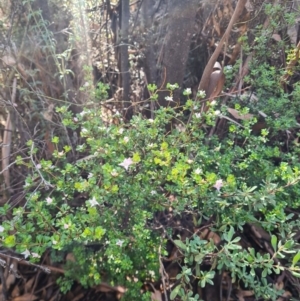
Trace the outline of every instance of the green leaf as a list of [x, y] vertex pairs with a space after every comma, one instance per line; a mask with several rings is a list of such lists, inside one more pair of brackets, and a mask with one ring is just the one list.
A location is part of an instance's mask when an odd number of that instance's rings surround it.
[[103, 229], [103, 228], [99, 226], [95, 228], [95, 234], [94, 238], [97, 239], [99, 239], [100, 240], [103, 236], [105, 233], [105, 229]]
[[4, 239], [4, 244], [8, 247], [10, 248], [15, 246], [16, 242], [16, 239], [14, 235], [11, 235], [7, 237]]
[[289, 249], [294, 245], [294, 241], [290, 240], [286, 241], [286, 243], [284, 245], [285, 248], [288, 249]]
[[199, 277], [200, 275], [200, 265], [197, 263], [195, 268], [196, 276]]
[[214, 285], [214, 282], [210, 279], [206, 279], [206, 282], [209, 284]]
[[173, 300], [174, 300], [176, 296], [177, 296], [179, 291], [181, 287], [180, 283], [179, 285], [175, 287], [172, 291], [170, 295], [170, 299]]
[[294, 267], [300, 259], [300, 252], [299, 252], [293, 257], [292, 264]]
[[227, 232], [227, 237], [224, 239], [229, 242], [230, 241], [232, 240], [233, 235], [235, 232], [233, 227], [231, 226], [230, 225], [230, 229], [228, 233]]
[[205, 275], [206, 279], [208, 279], [206, 278], [213, 279], [215, 276], [215, 271], [210, 271]]
[[200, 283], [201, 288], [204, 288], [206, 283], [206, 279], [205, 278], [201, 280]]
[[252, 192], [258, 187], [256, 186], [252, 187], [246, 192]]
[[278, 267], [274, 267], [274, 269], [273, 269], [276, 274], [280, 274], [280, 269]]
[[300, 278], [300, 273], [294, 272], [296, 271], [292, 271], [290, 272], [294, 275], [293, 276]]
[[263, 277], [261, 278], [265, 278], [266, 277], [268, 273], [268, 269], [264, 269], [261, 276]]
[[232, 243], [236, 243], [240, 241], [241, 239], [241, 237], [237, 237], [233, 239], [232, 242]]
[[274, 235], [272, 235], [271, 242], [271, 244], [275, 252], [277, 249], [277, 237]]
[[251, 254], [251, 256], [255, 258], [256, 256], [255, 257], [255, 252], [254, 248], [250, 248], [248, 249], [250, 254]]
[[52, 138], [52, 143], [57, 144], [59, 143], [59, 137], [55, 136]]
[[195, 262], [199, 263], [198, 264], [202, 263], [204, 256], [204, 255], [199, 253], [199, 255], [198, 253], [195, 257]]
[[177, 246], [183, 250], [186, 250], [187, 248], [185, 244], [180, 240], [174, 240], [174, 242]]
[[241, 249], [243, 248], [239, 245], [231, 244], [232, 243], [229, 244], [225, 247], [229, 250], [236, 250]]

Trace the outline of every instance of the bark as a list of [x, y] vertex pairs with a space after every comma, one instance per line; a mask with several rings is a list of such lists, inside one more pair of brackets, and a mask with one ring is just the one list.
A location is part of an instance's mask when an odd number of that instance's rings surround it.
[[156, 75], [157, 71], [156, 64], [156, 58], [154, 46], [154, 40], [153, 33], [151, 29], [151, 25], [153, 21], [153, 15], [154, 1], [152, 0], [143, 0], [142, 7], [141, 6], [142, 22], [142, 30], [145, 35], [145, 50], [144, 54], [145, 56], [145, 60], [144, 64], [147, 81], [150, 84], [156, 83], [157, 79]]
[[130, 89], [130, 77], [129, 68], [128, 45], [128, 34], [130, 13], [129, 8], [129, 0], [122, 0], [121, 19], [120, 43], [120, 56], [121, 64], [122, 84], [123, 94], [122, 96], [124, 104], [124, 108], [126, 109], [125, 116], [126, 119], [130, 119], [132, 115], [132, 110], [130, 106], [130, 99], [129, 95]]
[[[161, 66], [161, 85], [162, 89], [165, 88], [167, 83], [173, 84], [177, 83], [180, 87], [183, 82], [185, 71], [187, 61], [192, 37], [195, 32], [194, 23], [195, 25], [195, 18], [199, 2], [198, 0], [169, 0], [168, 32], [167, 33], [163, 44]], [[165, 92], [160, 93], [159, 100], [159, 104], [162, 106], [173, 105], [179, 102], [179, 90], [173, 94], [174, 102], [169, 102], [164, 99], [169, 94]]]
[[[147, 84], [157, 83], [157, 78], [156, 53], [154, 45], [155, 43], [155, 39], [153, 33], [154, 29], [150, 26], [154, 23], [153, 22], [154, 0], [143, 0], [141, 8], [141, 21], [142, 31], [145, 36], [145, 49], [144, 53], [145, 57], [144, 62], [144, 68]], [[150, 102], [151, 108], [150, 107], [151, 112], [149, 117], [153, 118], [154, 116], [155, 105], [154, 102]], [[147, 89], [145, 89], [146, 95], [145, 94], [146, 99], [150, 97]]]

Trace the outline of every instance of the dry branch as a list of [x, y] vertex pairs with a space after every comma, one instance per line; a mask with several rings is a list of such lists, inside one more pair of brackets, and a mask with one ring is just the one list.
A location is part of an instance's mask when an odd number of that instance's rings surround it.
[[[10, 184], [10, 180], [9, 163], [11, 147], [12, 135], [13, 126], [11, 116], [11, 112], [8, 112], [4, 134], [2, 152], [2, 166], [4, 181], [7, 191], [11, 191]], [[16, 97], [16, 88], [17, 80], [18, 79], [14, 78], [13, 83], [13, 87], [11, 99], [11, 104], [14, 105]]]

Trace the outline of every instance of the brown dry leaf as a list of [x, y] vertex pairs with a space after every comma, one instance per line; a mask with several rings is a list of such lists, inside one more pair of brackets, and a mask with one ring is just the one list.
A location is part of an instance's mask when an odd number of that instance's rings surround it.
[[254, 9], [253, 5], [252, 5], [250, 0], [247, 0], [247, 2], [245, 6], [245, 7], [248, 12], [252, 12]]
[[245, 301], [245, 297], [250, 297], [254, 295], [254, 292], [253, 291], [245, 290], [239, 290], [236, 294], [237, 297], [239, 301]]
[[211, 239], [213, 240], [215, 245], [219, 244], [221, 240], [219, 235], [213, 232], [208, 229], [205, 229], [201, 232], [200, 237], [201, 239], [205, 239], [209, 241]]
[[125, 288], [121, 286], [112, 286], [108, 284], [103, 282], [95, 287], [95, 291], [98, 292], [105, 292], [103, 293], [110, 292], [117, 292], [123, 294], [126, 292], [126, 288]]
[[119, 293], [124, 294], [127, 290], [125, 287], [119, 286], [115, 286], [115, 288]]
[[219, 36], [220, 38], [221, 34], [220, 26], [216, 20], [214, 14], [212, 17], [214, 29], [216, 30], [218, 36]]
[[25, 288], [25, 291], [26, 293], [30, 291], [35, 280], [35, 277], [32, 277], [31, 279], [27, 281], [24, 288]]
[[15, 65], [17, 63], [14, 57], [7, 55], [6, 55], [2, 57], [2, 60], [6, 65], [11, 66]]
[[[9, 290], [11, 286], [15, 281], [16, 280], [16, 276], [13, 274], [9, 274], [7, 278], [6, 279], [6, 289]], [[0, 295], [2, 292], [2, 283], [0, 286]]]
[[18, 285], [16, 285], [13, 290], [11, 294], [11, 297], [14, 298], [19, 296], [20, 294], [20, 289]]
[[29, 293], [25, 293], [24, 295], [16, 297], [17, 298], [12, 299], [12, 301], [30, 301], [37, 300], [39, 297]]
[[278, 34], [273, 34], [272, 37], [274, 40], [278, 42], [282, 40], [280, 35]]
[[271, 241], [271, 237], [270, 234], [261, 227], [258, 225], [253, 223], [249, 223], [251, 230], [256, 236], [257, 238], [262, 239], [266, 241]]
[[7, 277], [6, 282], [6, 288], [9, 289], [13, 283], [14, 283], [16, 278], [14, 274], [12, 273]]
[[285, 291], [281, 297], [280, 297], [275, 301], [280, 301], [291, 300], [289, 299], [293, 296], [292, 295], [289, 291]]
[[234, 118], [242, 120], [248, 120], [252, 118], [253, 118], [254, 115], [252, 114], [246, 114], [242, 115], [236, 110], [231, 108], [227, 108], [227, 110]]
[[152, 291], [151, 296], [151, 300], [154, 301], [162, 301], [162, 295], [160, 291], [158, 290], [154, 290], [154, 294]]
[[114, 289], [110, 286], [105, 284], [101, 284], [96, 287], [96, 292], [108, 293], [109, 292], [114, 292]]
[[66, 261], [68, 261], [75, 262], [75, 258], [74, 254], [70, 252], [71, 253], [68, 253], [66, 257]]
[[[84, 297], [84, 294], [82, 293], [81, 292], [78, 296], [71, 300], [73, 301], [77, 301]], [[53, 301], [56, 300], [57, 300], [57, 296], [56, 295], [54, 300], [53, 298]], [[52, 299], [50, 300], [52, 301]]]
[[54, 104], [50, 104], [47, 109], [47, 110], [43, 112], [43, 116], [46, 120], [51, 121], [52, 121], [53, 114], [54, 110]]

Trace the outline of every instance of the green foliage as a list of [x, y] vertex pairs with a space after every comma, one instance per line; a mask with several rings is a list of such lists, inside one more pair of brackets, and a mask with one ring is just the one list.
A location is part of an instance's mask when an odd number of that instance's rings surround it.
[[[68, 154], [71, 150], [69, 145], [61, 146], [60, 137], [52, 137], [55, 150], [51, 159], [43, 159], [36, 163], [37, 149], [33, 141], [28, 141], [29, 153], [28, 158], [17, 157], [17, 163], [26, 165], [31, 171], [25, 182], [27, 201], [24, 207], [13, 208], [12, 219], [4, 221], [0, 228], [2, 245], [22, 253], [29, 253], [33, 262], [48, 249], [52, 249], [52, 257], [58, 261], [63, 259], [64, 255], [72, 253], [73, 260], [66, 262], [67, 271], [64, 278], [58, 279], [63, 291], [70, 289], [73, 280], [77, 280], [85, 286], [91, 286], [102, 281], [125, 285], [128, 289], [126, 300], [139, 300], [142, 283], [147, 279], [158, 279], [160, 257], [166, 255], [166, 240], [156, 223], [156, 213], [171, 207], [174, 216], [179, 217], [192, 212], [195, 227], [211, 216], [215, 217], [214, 231], [222, 237], [222, 243], [218, 246], [212, 241], [202, 239], [197, 235], [183, 239], [179, 236], [173, 241], [184, 257], [180, 272], [176, 277], [179, 283], [171, 292], [171, 301], [178, 296], [183, 300], [199, 300], [199, 295], [193, 293], [192, 282], [196, 280], [200, 288], [212, 283], [216, 276], [224, 270], [229, 272], [233, 281], [242, 281], [245, 286], [253, 289], [258, 297], [275, 299], [280, 293], [264, 279], [268, 275], [286, 270], [299, 278], [300, 272], [298, 247], [293, 240], [293, 235], [300, 226], [300, 221], [284, 208], [298, 209], [300, 205], [300, 175], [299, 152], [296, 147], [285, 153], [281, 141], [275, 139], [280, 131], [297, 127], [296, 118], [299, 113], [299, 85], [295, 85], [294, 92], [288, 95], [279, 84], [282, 72], [264, 59], [272, 54], [272, 49], [265, 50], [271, 38], [264, 32], [256, 37], [255, 54], [247, 81], [256, 92], [258, 101], [254, 102], [236, 98], [229, 103], [242, 115], [253, 113], [256, 117], [235, 122], [228, 113], [226, 107], [212, 101], [206, 113], [200, 112], [199, 103], [190, 98], [183, 108], [160, 107], [154, 114], [153, 120], [140, 115], [133, 116], [130, 123], [105, 124], [100, 102], [107, 97], [107, 86], [100, 83], [92, 94], [97, 103], [74, 116], [65, 105], [56, 110], [63, 118], [63, 126], [80, 131], [83, 142], [76, 149], [80, 159], [70, 162]], [[272, 234], [271, 243], [274, 253], [261, 255], [252, 248], [242, 249], [238, 234], [246, 223], [258, 224]], [[228, 131], [223, 136], [207, 135], [207, 129], [215, 125], [218, 118], [228, 118]], [[259, 110], [266, 114], [267, 127], [254, 135], [252, 129], [257, 122]], [[148, 85], [151, 101], [157, 101], [159, 92], [156, 85]], [[278, 8], [267, 6], [267, 13], [280, 19]], [[170, 95], [167, 100], [172, 101], [173, 91], [179, 87], [175, 84], [167, 84]], [[233, 79], [237, 65], [226, 70], [227, 79]], [[6, 205], [0, 209], [0, 215], [6, 215], [10, 207]], [[192, 111], [191, 119], [186, 123], [185, 111]], [[62, 77], [70, 71], [63, 69], [57, 74]], [[187, 88], [183, 94], [189, 98], [192, 92]], [[166, 135], [166, 125], [175, 125]], [[281, 266], [278, 262], [283, 258], [286, 264]], [[203, 265], [208, 262], [210, 267], [203, 270]], [[201, 90], [198, 98], [205, 98]], [[88, 91], [88, 84], [81, 90]], [[248, 39], [242, 38], [242, 42], [246, 44]], [[172, 236], [172, 228], [167, 231]]]
[[[141, 116], [134, 116], [129, 124], [103, 125], [100, 109], [87, 110], [73, 118], [63, 106], [59, 111], [65, 115], [70, 127], [81, 127], [81, 134], [86, 143], [77, 146], [77, 151], [86, 155], [73, 163], [68, 162], [68, 147], [55, 151], [52, 160], [41, 160], [38, 166], [32, 162], [26, 164], [32, 167], [32, 174], [28, 176], [25, 186], [28, 192], [26, 207], [14, 209], [12, 220], [3, 222], [2, 243], [7, 247], [14, 248], [20, 253], [28, 251], [41, 255], [49, 248], [62, 252], [72, 252], [75, 261], [68, 262], [66, 278], [60, 280], [63, 291], [71, 287], [70, 279], [78, 280], [85, 286], [100, 283], [104, 277], [113, 283], [123, 284], [129, 288], [128, 299], [137, 298], [143, 281], [158, 276], [160, 249], [165, 247], [159, 232], [153, 224], [156, 212], [172, 207], [175, 215], [179, 216], [187, 212], [193, 212], [196, 221], [212, 215], [216, 217], [215, 231], [223, 236], [224, 244], [218, 249], [212, 241], [203, 240], [196, 235], [186, 241], [174, 240], [185, 257], [182, 272], [176, 276], [180, 283], [172, 292], [171, 299], [178, 295], [184, 300], [199, 300], [198, 296], [194, 296], [190, 286], [191, 279], [197, 279], [201, 287], [212, 284], [215, 274], [224, 269], [229, 270], [234, 281], [240, 279], [260, 296], [273, 297], [277, 292], [265, 282], [257, 277], [255, 269], [260, 267], [265, 275], [287, 269], [296, 274], [300, 272], [298, 262], [300, 257], [292, 240], [292, 234], [299, 225], [298, 220], [292, 220], [293, 214], [286, 214], [285, 207], [299, 208], [300, 191], [296, 184], [300, 181], [299, 163], [293, 154], [283, 154], [277, 146], [268, 145], [268, 131], [264, 131], [259, 135], [252, 135], [251, 128], [256, 119], [246, 120], [239, 126], [235, 123], [230, 124], [228, 136], [222, 139], [215, 136], [207, 138], [202, 125], [203, 121], [213, 124], [220, 114], [226, 114], [226, 110], [214, 104], [201, 116], [195, 112], [190, 122], [180, 130], [175, 127], [169, 134], [165, 135], [165, 125], [175, 120], [184, 120], [183, 114], [171, 108], [161, 108], [155, 112], [155, 119], [146, 119]], [[283, 239], [278, 242], [273, 236], [272, 241], [275, 252], [273, 256], [256, 254], [253, 249], [242, 250], [234, 231], [242, 230], [246, 222], [262, 224], [269, 231], [277, 231]], [[202, 262], [212, 255], [212, 269], [207, 271], [201, 270]], [[286, 267], [277, 265], [275, 259], [284, 257], [289, 263]], [[244, 115], [248, 110], [237, 105], [237, 109]], [[30, 140], [31, 158], [34, 153], [34, 144]], [[186, 106], [197, 107], [191, 98]], [[59, 139], [55, 136], [52, 140], [58, 147]], [[171, 194], [177, 197], [172, 202], [167, 196]], [[276, 163], [276, 157], [281, 157], [281, 164]]]

